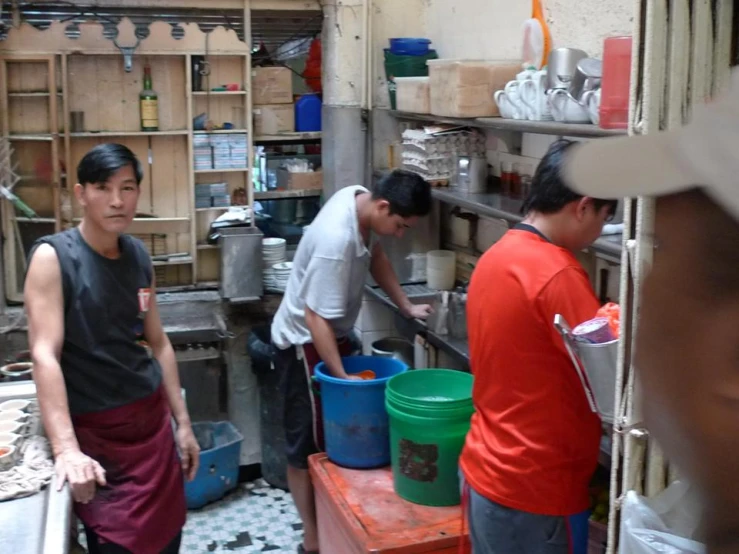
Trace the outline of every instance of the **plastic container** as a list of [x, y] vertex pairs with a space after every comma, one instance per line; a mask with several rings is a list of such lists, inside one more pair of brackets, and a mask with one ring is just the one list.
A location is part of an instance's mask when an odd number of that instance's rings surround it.
[[396, 88], [395, 77], [423, 77], [429, 75], [429, 70], [427, 64], [429, 60], [437, 59], [438, 56], [435, 50], [429, 50], [426, 54], [420, 55], [398, 55], [394, 54], [388, 49], [384, 49], [384, 62], [389, 94], [391, 109], [396, 109]]
[[420, 56], [428, 54], [430, 48], [431, 40], [424, 38], [391, 38], [389, 40], [391, 53], [398, 55], [405, 55]]
[[201, 449], [200, 456], [200, 464], [194, 480], [185, 483], [186, 504], [188, 509], [196, 509], [221, 498], [229, 491], [235, 488], [238, 484], [240, 449], [243, 438], [234, 425], [227, 422], [203, 422], [193, 423], [193, 430]]
[[608, 537], [608, 526], [604, 524], [590, 520], [588, 523], [588, 547], [587, 554], [605, 554]]
[[414, 371], [392, 378], [389, 383], [386, 405], [390, 421], [390, 442], [394, 488], [399, 496], [411, 502], [428, 506], [453, 506], [460, 504], [460, 492], [458, 472], [458, 461], [470, 424], [470, 419], [474, 411], [472, 396], [473, 376], [452, 370], [431, 369]]
[[395, 81], [396, 85], [396, 103], [398, 111], [413, 113], [426, 114], [430, 114], [430, 100], [429, 77], [396, 77]]
[[428, 61], [430, 84], [430, 106], [432, 115], [466, 118], [479, 117], [493, 117], [501, 114], [494, 99], [495, 92], [505, 88], [506, 84], [515, 78], [521, 70], [521, 61], [469, 60], [459, 60], [445, 59]]
[[295, 104], [295, 130], [298, 132], [319, 132], [322, 128], [321, 112], [322, 108], [322, 101], [318, 94], [312, 93], [302, 95]]
[[331, 376], [323, 361], [315, 367], [315, 378], [319, 385], [323, 414], [324, 436], [326, 453], [331, 461], [344, 467], [361, 469], [381, 467], [390, 464], [389, 431], [388, 415], [385, 410], [385, 389], [389, 379], [408, 370], [408, 366], [400, 361], [392, 358], [367, 356], [351, 356], [342, 359], [347, 374], [356, 374], [366, 370], [373, 370], [376, 375], [376, 379], [359, 381], [340, 379]]
[[427, 252], [427, 286], [432, 289], [437, 290], [449, 290], [453, 288], [455, 284], [456, 270], [456, 255], [453, 251], [439, 250]]
[[631, 68], [632, 46], [632, 39], [629, 35], [625, 37], [612, 37], [605, 39], [604, 43], [601, 88], [601, 99], [599, 111], [599, 127], [606, 129], [627, 129], [628, 123]]

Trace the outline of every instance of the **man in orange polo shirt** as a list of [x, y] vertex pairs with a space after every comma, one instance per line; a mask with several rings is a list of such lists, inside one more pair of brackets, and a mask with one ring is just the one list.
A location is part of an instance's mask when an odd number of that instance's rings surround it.
[[550, 148], [537, 169], [528, 198], [524, 205], [525, 218], [484, 254], [473, 275], [468, 293], [468, 324], [472, 371], [475, 376], [473, 395], [476, 410], [460, 462], [465, 483], [469, 486], [469, 522], [474, 554], [568, 554], [573, 551], [568, 518], [589, 508], [588, 484], [596, 468], [601, 434], [601, 420], [590, 408], [581, 383], [552, 320], [558, 312], [573, 326], [594, 317], [599, 306], [587, 275], [573, 254], [593, 243], [616, 210], [617, 202], [583, 197], [565, 186], [559, 172], [569, 141], [559, 141]]

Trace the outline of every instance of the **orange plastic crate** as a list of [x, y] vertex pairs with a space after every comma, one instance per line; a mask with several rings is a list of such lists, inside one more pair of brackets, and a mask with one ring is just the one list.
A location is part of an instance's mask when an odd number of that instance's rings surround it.
[[[310, 470], [315, 490], [320, 550], [322, 554], [442, 554], [470, 554], [471, 550], [466, 524], [464, 538], [460, 538], [462, 531], [462, 515], [461, 506], [440, 508], [417, 505], [401, 499], [394, 491], [391, 467], [372, 470], [355, 470], [343, 468], [330, 462], [324, 453], [310, 456]], [[464, 543], [460, 550], [461, 539]]]

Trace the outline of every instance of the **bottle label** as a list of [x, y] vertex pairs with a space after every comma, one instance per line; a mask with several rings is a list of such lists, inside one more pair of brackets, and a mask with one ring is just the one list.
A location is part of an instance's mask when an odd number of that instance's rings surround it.
[[141, 125], [145, 128], [154, 128], [158, 127], [158, 104], [157, 99], [141, 99]]

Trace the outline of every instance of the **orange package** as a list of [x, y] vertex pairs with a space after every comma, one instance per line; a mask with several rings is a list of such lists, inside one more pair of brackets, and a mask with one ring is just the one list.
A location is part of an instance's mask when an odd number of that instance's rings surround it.
[[620, 307], [617, 303], [610, 302], [601, 307], [595, 317], [608, 319], [610, 329], [614, 337], [618, 338], [620, 335]]

